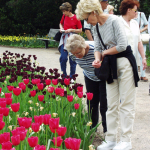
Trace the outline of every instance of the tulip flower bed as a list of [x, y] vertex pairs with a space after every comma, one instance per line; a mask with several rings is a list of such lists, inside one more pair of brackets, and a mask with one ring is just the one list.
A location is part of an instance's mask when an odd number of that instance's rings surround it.
[[[5, 149], [16, 150], [63, 150], [61, 149], [80, 150], [78, 149], [88, 150], [93, 141], [96, 128], [99, 124], [94, 128], [90, 130], [92, 123], [84, 106], [82, 103], [82, 99], [86, 97], [90, 100], [92, 99], [93, 95], [92, 93], [83, 94], [83, 85], [77, 83], [73, 84], [70, 84], [70, 78], [67, 76], [66, 78], [58, 73], [58, 69], [49, 69], [49, 72], [45, 72], [46, 68], [38, 66], [36, 62], [37, 57], [33, 54], [33, 63], [30, 62], [32, 57], [30, 54], [26, 59], [24, 54], [14, 54], [10, 52], [6, 51], [0, 60], [0, 149], [5, 150]], [[74, 75], [74, 80], [76, 80], [77, 75]], [[95, 148], [90, 148], [91, 150]]]

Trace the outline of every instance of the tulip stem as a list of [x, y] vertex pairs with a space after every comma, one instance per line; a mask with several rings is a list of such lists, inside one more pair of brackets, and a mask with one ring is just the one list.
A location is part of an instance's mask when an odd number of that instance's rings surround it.
[[91, 119], [90, 110], [90, 100], [89, 103], [89, 121], [91, 120], [90, 117]]
[[55, 149], [57, 146], [57, 140], [56, 129], [55, 130]]
[[29, 129], [27, 132], [27, 150], [28, 150], [28, 141], [29, 133]]
[[38, 131], [38, 145], [39, 143], [39, 138], [40, 140], [39, 136], [40, 138], [40, 133], [39, 132], [41, 131]]
[[22, 150], [22, 141], [21, 143], [21, 150]]
[[46, 126], [46, 146], [47, 144], [47, 124]]

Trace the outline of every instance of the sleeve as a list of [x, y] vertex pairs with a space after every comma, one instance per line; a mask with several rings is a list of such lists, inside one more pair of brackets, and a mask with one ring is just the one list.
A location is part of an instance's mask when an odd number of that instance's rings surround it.
[[81, 21], [77, 19], [77, 28], [79, 29], [83, 28], [82, 27]]
[[70, 52], [69, 53], [69, 57], [74, 61], [76, 61], [76, 57]]
[[148, 24], [148, 32], [150, 35], [150, 17], [149, 15]]
[[91, 25], [87, 23], [88, 22], [84, 20], [84, 29], [87, 30], [91, 30]]
[[64, 19], [64, 16], [66, 15], [63, 15], [60, 22], [63, 26]]
[[116, 44], [117, 42], [116, 48], [118, 52], [121, 52], [126, 50], [127, 44], [127, 40], [126, 33], [125, 32], [123, 23], [120, 18], [115, 18], [117, 19], [113, 20], [112, 26], [113, 26], [115, 38]]
[[92, 27], [94, 28], [94, 35], [93, 33], [94, 37], [94, 43], [95, 47], [94, 48], [94, 52], [97, 51], [102, 52], [102, 46], [100, 42], [100, 40], [97, 33], [96, 26]]
[[142, 21], [143, 20], [144, 25], [148, 25], [148, 22], [144, 13], [142, 11], [141, 16]]

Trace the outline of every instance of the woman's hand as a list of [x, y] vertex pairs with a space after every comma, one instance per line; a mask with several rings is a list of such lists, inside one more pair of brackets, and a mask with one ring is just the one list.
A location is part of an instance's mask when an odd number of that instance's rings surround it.
[[147, 65], [146, 59], [144, 59], [146, 58], [142, 59], [143, 69], [144, 71], [146, 69]]
[[101, 62], [98, 58], [97, 60], [94, 60], [92, 64], [93, 67], [95, 68], [99, 68], [101, 66]]
[[69, 29], [65, 30], [65, 33], [69, 33], [74, 31], [74, 29]]
[[64, 31], [64, 28], [60, 28], [60, 29], [61, 34], [63, 29]]

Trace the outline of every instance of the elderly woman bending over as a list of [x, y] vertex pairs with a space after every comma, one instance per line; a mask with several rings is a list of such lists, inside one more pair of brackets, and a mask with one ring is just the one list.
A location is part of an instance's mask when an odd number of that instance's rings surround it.
[[[69, 53], [72, 60], [76, 62], [83, 70], [83, 71], [85, 82], [87, 92], [93, 93], [93, 98], [90, 102], [90, 114], [92, 114], [91, 118], [92, 120], [92, 127], [94, 127], [97, 125], [99, 118], [99, 103], [100, 105], [100, 111], [102, 119], [102, 124], [104, 133], [107, 131], [106, 122], [107, 101], [106, 96], [106, 85], [105, 81], [101, 81], [95, 76], [94, 71], [94, 66], [93, 68], [92, 63], [94, 60], [94, 41], [87, 41], [85, 42], [84, 38], [79, 35], [75, 34], [69, 37], [66, 44], [66, 48], [70, 53]], [[87, 99], [88, 110], [89, 112], [89, 102]]]
[[[77, 18], [81, 20], [85, 20], [94, 26], [94, 37], [95, 47], [94, 51], [95, 59], [92, 64], [96, 68], [101, 67], [101, 61], [104, 57], [108, 57], [110, 61], [110, 66], [112, 71], [110, 75], [111, 80], [107, 81], [106, 85], [107, 95], [107, 100], [108, 108], [106, 113], [107, 131], [105, 139], [106, 142], [104, 142], [99, 146], [98, 146], [97, 150], [127, 150], [132, 148], [131, 142], [131, 138], [135, 113], [135, 96], [137, 83], [139, 80], [137, 69], [136, 61], [132, 53], [130, 46], [127, 46], [127, 40], [122, 23], [118, 17], [114, 15], [104, 14], [101, 8], [101, 6], [98, 0], [81, 0], [77, 5], [76, 11]], [[120, 142], [116, 144], [116, 139], [118, 124], [118, 114], [120, 115], [121, 127], [121, 133]], [[98, 36], [96, 27], [97, 27], [101, 35], [103, 41], [107, 49], [104, 48]], [[119, 111], [119, 105], [120, 107], [120, 114]], [[121, 103], [119, 102], [121, 98]]]

